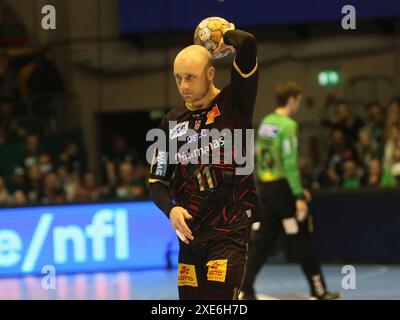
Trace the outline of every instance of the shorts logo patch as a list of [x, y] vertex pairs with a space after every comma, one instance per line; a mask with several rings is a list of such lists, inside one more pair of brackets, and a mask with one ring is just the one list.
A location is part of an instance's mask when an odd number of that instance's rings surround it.
[[196, 275], [195, 266], [193, 265], [179, 263], [178, 266], [178, 286], [187, 286], [198, 287], [198, 284]]
[[225, 260], [210, 260], [206, 265], [208, 266], [207, 279], [209, 281], [214, 281], [225, 282], [227, 270], [227, 259], [223, 259]]

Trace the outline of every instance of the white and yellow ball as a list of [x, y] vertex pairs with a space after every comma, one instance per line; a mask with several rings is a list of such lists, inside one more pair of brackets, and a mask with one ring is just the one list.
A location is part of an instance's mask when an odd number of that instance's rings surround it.
[[[218, 17], [208, 17], [200, 22], [196, 28], [194, 34], [194, 43], [198, 45], [202, 45], [204, 47], [213, 55], [214, 50], [218, 47], [219, 43], [223, 36], [225, 30], [231, 28], [231, 24], [226, 20], [222, 18]], [[226, 56], [230, 52], [226, 51], [223, 56]], [[217, 57], [222, 59], [222, 56]]]

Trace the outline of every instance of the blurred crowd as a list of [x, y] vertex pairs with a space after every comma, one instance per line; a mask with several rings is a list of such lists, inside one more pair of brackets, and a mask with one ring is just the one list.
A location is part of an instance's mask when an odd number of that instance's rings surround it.
[[132, 156], [133, 152], [128, 150], [126, 140], [122, 137], [116, 138], [111, 153], [104, 155], [102, 165], [102, 170], [105, 174], [101, 179], [91, 171], [87, 171], [81, 157], [77, 143], [71, 141], [65, 144], [60, 154], [51, 154], [41, 149], [40, 137], [36, 134], [28, 134], [26, 138], [26, 153], [15, 166], [11, 180], [10, 187], [6, 185], [5, 178], [0, 176], [0, 205], [52, 204], [59, 204], [71, 202], [80, 203], [106, 201], [144, 200], [148, 198], [146, 183], [147, 170], [144, 165], [141, 165], [137, 158]]
[[[103, 156], [99, 164], [101, 175], [87, 170], [84, 157], [84, 148], [78, 142], [73, 140], [65, 142], [55, 136], [51, 137], [43, 135], [43, 123], [37, 123], [31, 119], [39, 118], [46, 119], [57, 112], [54, 108], [54, 93], [58, 94], [64, 90], [62, 77], [51, 61], [42, 51], [38, 53], [26, 63], [15, 67], [6, 53], [0, 51], [0, 158], [0, 205], [51, 204], [58, 204], [70, 202], [90, 202], [120, 200], [134, 200], [147, 199], [146, 176], [148, 171], [136, 152], [128, 147], [126, 137], [119, 135], [115, 136], [110, 148]], [[13, 153], [21, 154], [17, 160], [8, 155]], [[6, 163], [10, 158], [14, 163]], [[20, 145], [24, 151], [19, 152]], [[6, 167], [12, 171], [7, 173]]]
[[308, 163], [302, 163], [301, 168], [305, 185], [316, 188], [334, 188], [353, 189], [363, 187], [393, 187], [400, 186], [400, 97], [392, 99], [388, 105], [384, 106], [376, 100], [366, 105], [366, 120], [352, 114], [351, 109], [346, 102], [341, 101], [336, 104], [333, 117], [328, 120], [323, 121], [323, 125], [328, 127], [330, 131], [328, 145], [328, 150], [325, 163], [319, 170], [312, 169]]

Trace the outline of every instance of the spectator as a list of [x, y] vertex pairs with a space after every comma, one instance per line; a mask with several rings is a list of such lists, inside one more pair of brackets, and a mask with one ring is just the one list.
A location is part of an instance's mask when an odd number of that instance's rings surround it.
[[75, 196], [75, 201], [80, 202], [97, 202], [101, 200], [103, 195], [103, 191], [101, 186], [98, 183], [96, 177], [93, 173], [89, 172], [86, 172], [83, 178], [83, 183], [81, 187], [78, 191]]
[[359, 188], [362, 184], [362, 175], [358, 167], [357, 163], [353, 160], [346, 160], [343, 164], [343, 178], [341, 184], [342, 188], [345, 189], [355, 189]]
[[76, 143], [72, 141], [71, 141], [67, 143], [59, 157], [59, 162], [63, 165], [65, 165], [69, 173], [76, 173], [80, 175], [83, 168], [82, 161], [80, 156], [79, 149]]
[[310, 160], [304, 158], [300, 158], [299, 165], [299, 166], [301, 177], [302, 186], [305, 188], [309, 189], [314, 188], [318, 188], [319, 186], [318, 182], [315, 178], [312, 165]]
[[141, 199], [145, 195], [146, 191], [142, 181], [138, 180], [137, 171], [136, 174], [132, 164], [124, 162], [119, 164], [119, 178], [117, 184], [113, 187], [112, 194], [113, 198], [134, 200]]
[[38, 202], [42, 204], [60, 204], [65, 202], [66, 200], [65, 191], [57, 186], [57, 177], [55, 173], [51, 172], [49, 172], [44, 176], [42, 188], [41, 192], [39, 194], [38, 198]]
[[398, 147], [394, 150], [393, 155], [393, 162], [390, 168], [390, 172], [393, 178], [395, 179], [397, 187], [398, 186], [400, 186], [400, 147]]
[[40, 162], [38, 163], [40, 171], [44, 174], [53, 171], [54, 167], [54, 166], [52, 162], [52, 158], [50, 154], [44, 153], [40, 155], [38, 161]]
[[386, 127], [386, 128], [390, 128], [393, 126], [400, 126], [400, 97], [398, 97], [392, 99], [387, 110]]
[[10, 204], [11, 200], [12, 200], [10, 195], [6, 187], [5, 181], [3, 177], [1, 175], [0, 178], [0, 205], [6, 205]]
[[385, 167], [389, 167], [392, 163], [394, 150], [398, 147], [400, 147], [400, 127], [394, 126], [392, 126], [392, 127], [388, 129], [388, 135], [386, 141], [384, 145], [384, 153], [383, 162]]
[[368, 170], [370, 161], [374, 158], [382, 158], [382, 148], [373, 140], [372, 140], [368, 130], [364, 129], [360, 129], [358, 141], [356, 145], [356, 149], [359, 160], [363, 170], [366, 171]]
[[26, 138], [26, 153], [23, 158], [15, 168], [14, 171], [14, 182], [20, 182], [22, 177], [24, 176], [32, 165], [38, 165], [41, 172], [43, 173], [47, 173], [53, 170], [53, 165], [51, 156], [48, 154], [40, 152], [40, 147], [39, 136], [36, 134], [29, 134]]
[[357, 160], [357, 154], [355, 149], [346, 139], [344, 134], [342, 130], [337, 129], [333, 129], [330, 135], [331, 141], [329, 148], [328, 154], [328, 158], [325, 167], [325, 171], [322, 178], [322, 184], [325, 186], [339, 186], [342, 179], [343, 169], [343, 165], [344, 161], [349, 160]]
[[386, 117], [385, 111], [382, 105], [378, 102], [372, 102], [367, 105], [368, 119], [366, 127], [369, 132], [372, 139], [379, 145], [384, 143], [384, 136]]
[[28, 203], [26, 195], [23, 190], [19, 189], [18, 189], [14, 191], [12, 203], [14, 205], [27, 205]]
[[26, 193], [28, 198], [31, 203], [36, 203], [38, 199], [38, 197], [41, 191], [42, 183], [42, 173], [39, 168], [39, 164], [33, 164], [28, 170], [26, 186]]
[[359, 129], [363, 127], [364, 123], [359, 117], [355, 117], [351, 112], [348, 106], [345, 102], [341, 101], [337, 105], [334, 116], [331, 121], [331, 127], [334, 129], [338, 129], [343, 131], [347, 140], [352, 143], [356, 143], [358, 137], [358, 133]]
[[77, 172], [69, 172], [69, 171], [66, 164], [62, 164], [57, 167], [57, 186], [61, 189], [65, 191], [65, 193], [66, 201], [69, 202], [73, 201], [75, 195], [80, 183], [79, 173]]
[[40, 157], [39, 148], [39, 138], [37, 134], [28, 134], [25, 141], [26, 147], [26, 153], [22, 160], [20, 161], [19, 166], [15, 168], [15, 173], [19, 175], [22, 175], [26, 172], [24, 171], [33, 165], [40, 163], [39, 162], [39, 155]]
[[379, 159], [372, 159], [370, 162], [369, 169], [366, 177], [365, 178], [365, 186], [376, 188], [382, 186], [382, 173], [383, 173], [381, 160]]
[[106, 182], [110, 185], [114, 185], [117, 181], [118, 177], [117, 170], [122, 162], [134, 164], [137, 163], [138, 158], [136, 152], [128, 148], [128, 144], [126, 138], [121, 135], [117, 135], [113, 138], [112, 145], [112, 149], [111, 153], [104, 156], [102, 160], [103, 166], [104, 175], [106, 178]]

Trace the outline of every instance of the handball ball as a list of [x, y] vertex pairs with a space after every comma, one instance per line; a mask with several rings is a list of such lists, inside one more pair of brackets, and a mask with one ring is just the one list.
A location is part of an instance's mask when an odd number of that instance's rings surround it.
[[[204, 47], [212, 54], [218, 46], [220, 41], [223, 37], [224, 31], [232, 26], [228, 21], [222, 18], [218, 17], [208, 17], [200, 22], [196, 28], [194, 34], [194, 43], [198, 45], [202, 45]], [[228, 50], [223, 52], [217, 57], [214, 56], [214, 58], [222, 58], [232, 52]]]

